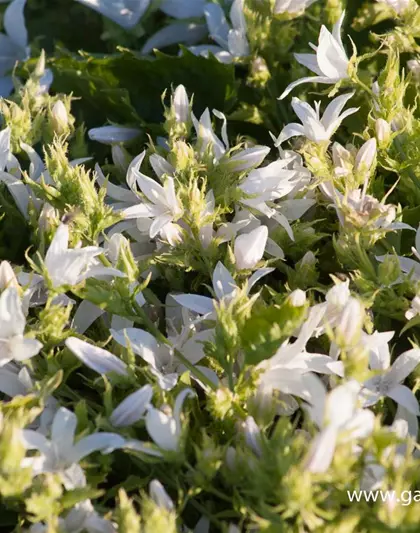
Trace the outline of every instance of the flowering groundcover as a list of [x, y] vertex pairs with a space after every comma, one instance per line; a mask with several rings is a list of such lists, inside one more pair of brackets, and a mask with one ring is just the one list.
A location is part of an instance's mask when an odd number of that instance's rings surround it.
[[420, 112], [417, 108], [420, 82], [420, 6], [413, 0], [8, 0], [1, 0], [0, 73], [0, 533], [210, 533], [214, 532], [333, 533], [417, 532], [420, 519], [420, 457], [418, 439], [420, 368]]

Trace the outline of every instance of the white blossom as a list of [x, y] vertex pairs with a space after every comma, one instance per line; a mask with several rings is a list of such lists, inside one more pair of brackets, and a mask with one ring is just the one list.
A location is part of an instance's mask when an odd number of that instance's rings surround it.
[[364, 383], [362, 393], [362, 395], [365, 399], [365, 406], [370, 406], [376, 404], [382, 397], [389, 397], [415, 415], [420, 417], [420, 412], [418, 402], [412, 391], [406, 386], [402, 384], [407, 377], [417, 366], [420, 362], [420, 349], [416, 348], [407, 351], [398, 356], [391, 366], [391, 358], [388, 344], [393, 335], [393, 331], [386, 334], [371, 336], [368, 343], [365, 340], [365, 344], [369, 349], [369, 354], [370, 368], [377, 374]]
[[24, 333], [26, 322], [21, 301], [19, 295], [18, 291], [14, 286], [10, 286], [1, 293], [0, 300], [0, 367], [11, 361], [24, 361], [33, 357], [38, 354], [43, 345], [35, 339], [25, 337]]
[[[153, 238], [159, 235], [173, 246], [182, 239], [181, 227], [175, 223], [182, 215], [183, 210], [175, 191], [175, 179], [171, 176], [167, 176], [164, 182], [163, 186], [154, 180], [143, 174], [139, 168], [145, 156], [145, 151], [138, 158], [135, 165], [131, 165], [129, 170], [131, 182], [130, 184], [133, 192], [135, 188], [136, 183], [140, 190], [145, 197], [147, 201], [141, 201], [131, 207], [123, 209], [122, 213], [126, 219], [134, 218], [150, 220], [149, 236]], [[113, 185], [111, 194], [115, 194]], [[128, 191], [127, 197], [132, 197]]]
[[[206, 330], [199, 332], [194, 332], [193, 328], [183, 327], [181, 334], [169, 338], [169, 344], [159, 344], [153, 335], [139, 328], [129, 328], [119, 331], [111, 329], [111, 333], [115, 341], [124, 347], [129, 348], [149, 365], [149, 369], [157, 379], [159, 385], [162, 390], [170, 390], [175, 387], [178, 381], [179, 377], [186, 369], [182, 363], [176, 358], [175, 350], [178, 350], [193, 366], [197, 365], [205, 356], [203, 343], [212, 339], [213, 335], [213, 330]], [[213, 381], [217, 382], [217, 376], [210, 369], [198, 365], [197, 368], [206, 374]]]
[[324, 84], [335, 84], [341, 80], [348, 78], [348, 73], [349, 61], [341, 37], [341, 30], [344, 19], [345, 13], [344, 11], [339, 20], [333, 27], [332, 33], [324, 26], [322, 26], [319, 37], [318, 46], [310, 45], [315, 50], [316, 54], [295, 54], [296, 60], [316, 74], [316, 77], [305, 77], [290, 84], [282, 94], [279, 99], [285, 98], [297, 85], [313, 82]]
[[68, 285], [73, 286], [90, 277], [103, 276], [111, 276], [124, 277], [125, 275], [117, 269], [103, 266], [96, 258], [105, 252], [101, 247], [91, 246], [69, 249], [69, 227], [65, 224], [60, 224], [49, 247], [45, 257], [44, 265], [48, 273], [48, 277], [53, 287], [58, 287], [64, 285]]
[[183, 406], [186, 399], [195, 395], [192, 389], [186, 387], [176, 396], [173, 412], [167, 405], [160, 409], [152, 407], [148, 409], [145, 421], [147, 431], [157, 447], [152, 448], [144, 443], [136, 440], [127, 440], [124, 448], [156, 456], [162, 456], [162, 452], [178, 452], [181, 444], [182, 430], [182, 423], [181, 418]]
[[27, 450], [39, 450], [39, 455], [27, 457], [21, 462], [24, 468], [31, 467], [34, 476], [47, 472], [60, 474], [65, 487], [69, 490], [78, 487], [85, 486], [86, 482], [82, 468], [78, 464], [81, 460], [94, 452], [110, 453], [117, 448], [121, 448], [125, 442], [123, 438], [118, 435], [110, 433], [93, 433], [75, 442], [77, 419], [76, 415], [62, 406], [57, 412], [52, 423], [50, 440], [38, 432], [31, 430], [22, 430], [22, 436], [23, 444]]
[[328, 469], [333, 459], [335, 450], [338, 444], [366, 438], [373, 431], [374, 423], [374, 415], [371, 411], [362, 409], [358, 405], [358, 397], [361, 386], [355, 381], [350, 381], [333, 389], [327, 396], [319, 397], [313, 405], [307, 408], [314, 422], [321, 430], [312, 442], [306, 464], [308, 470], [315, 473], [324, 472]]
[[[213, 273], [212, 279], [214, 295], [218, 301], [228, 301], [234, 298], [237, 293], [238, 287], [234, 279], [225, 266], [219, 261]], [[172, 294], [173, 299], [181, 305], [194, 312], [209, 318], [214, 316], [215, 307], [213, 298], [194, 294]], [[249, 292], [255, 284], [264, 276], [273, 271], [273, 268], [264, 268], [256, 271], [247, 281], [247, 291]]]
[[303, 124], [291, 123], [285, 126], [279, 136], [276, 142], [276, 146], [280, 146], [284, 142], [292, 137], [303, 136], [309, 140], [316, 143], [321, 143], [328, 142], [345, 118], [357, 112], [359, 108], [351, 108], [341, 113], [348, 100], [352, 97], [354, 92], [339, 96], [330, 102], [322, 116], [320, 114], [320, 102], [315, 102], [315, 109], [308, 104], [294, 97], [292, 100], [292, 106], [297, 116]]
[[250, 48], [247, 36], [247, 26], [243, 9], [243, 4], [244, 0], [234, 0], [230, 10], [230, 19], [232, 27], [229, 26], [221, 6], [217, 4], [207, 3], [204, 10], [210, 36], [217, 44], [218, 46], [201, 45], [189, 48], [195, 55], [203, 55], [207, 58], [210, 52], [215, 55], [221, 62], [230, 63], [236, 58], [247, 57], [250, 53]]

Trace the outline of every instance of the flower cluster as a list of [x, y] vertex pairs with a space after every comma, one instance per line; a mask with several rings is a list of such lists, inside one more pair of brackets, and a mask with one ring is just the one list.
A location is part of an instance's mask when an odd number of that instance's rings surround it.
[[[420, 511], [394, 495], [418, 487], [420, 265], [420, 115], [416, 105], [420, 11], [415, 1], [372, 0], [359, 7], [344, 1], [317, 0], [60, 0], [46, 12], [43, 6], [16, 0], [0, 2], [3, 56], [0, 85], [0, 529], [34, 533], [146, 533], [415, 531]], [[350, 505], [346, 495], [365, 489], [375, 496]], [[394, 491], [393, 499], [377, 498], [377, 491]], [[46, 16], [48, 29], [34, 33]], [[90, 31], [73, 32], [74, 21]], [[62, 22], [63, 4], [70, 20]], [[408, 72], [399, 62], [408, 57]], [[53, 40], [61, 44], [52, 54]]]

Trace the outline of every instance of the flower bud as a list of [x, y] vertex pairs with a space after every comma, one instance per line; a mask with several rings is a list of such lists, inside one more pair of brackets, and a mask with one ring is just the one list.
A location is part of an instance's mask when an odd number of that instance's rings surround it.
[[335, 169], [335, 173], [340, 177], [349, 174], [351, 170], [352, 166], [352, 153], [340, 144], [335, 142], [332, 147], [332, 156], [333, 162]]
[[350, 297], [349, 281], [341, 282], [337, 284], [328, 291], [326, 295], [326, 301], [329, 307], [341, 309], [345, 306]]
[[418, 59], [412, 59], [407, 62], [407, 66], [410, 71], [417, 82], [420, 81], [420, 60]]
[[258, 456], [262, 456], [261, 441], [260, 443], [261, 436], [261, 432], [253, 417], [248, 416], [242, 426], [244, 432], [245, 440], [248, 447]]
[[179, 85], [174, 92], [172, 104], [174, 109], [175, 119], [177, 123], [187, 123], [190, 118], [190, 106], [187, 92], [183, 85]]
[[8, 287], [14, 287], [17, 289], [20, 287], [13, 269], [8, 261], [2, 261], [0, 264], [0, 290], [4, 290]]
[[59, 215], [57, 210], [49, 203], [45, 203], [42, 208], [39, 217], [38, 222], [39, 228], [43, 231], [49, 231], [56, 227], [59, 223]]
[[113, 163], [122, 174], [126, 174], [129, 167], [129, 164], [131, 160], [130, 156], [126, 150], [120, 145], [112, 145], [111, 151]]
[[238, 270], [245, 269], [253, 269], [263, 256], [268, 236], [268, 230], [267, 226], [260, 226], [249, 233], [240, 235], [236, 238], [234, 246], [234, 254], [236, 263], [236, 267]]
[[338, 337], [339, 345], [343, 344], [346, 346], [350, 346], [359, 339], [361, 333], [364, 317], [364, 310], [362, 304], [355, 297], [350, 297], [344, 308], [336, 328], [336, 332]]
[[136, 128], [132, 128], [121, 126], [102, 126], [104, 127], [94, 128], [89, 130], [88, 133], [89, 139], [95, 141], [105, 144], [121, 143], [128, 142], [136, 138], [140, 134], [140, 130]]
[[388, 147], [391, 137], [391, 128], [389, 123], [382, 118], [376, 120], [375, 128], [376, 130], [376, 135], [379, 147], [379, 148], [384, 149]]
[[120, 403], [116, 409], [115, 408], [110, 417], [110, 421], [113, 426], [117, 428], [131, 426], [142, 418], [146, 411], [149, 405], [153, 395], [153, 389], [151, 385], [145, 385], [137, 391], [131, 394]]
[[52, 108], [51, 115], [51, 119], [54, 132], [60, 135], [68, 133], [70, 124], [69, 122], [69, 118], [67, 110], [64, 104], [61, 100], [58, 100]]
[[306, 299], [306, 292], [299, 289], [295, 289], [289, 296], [289, 299], [292, 306], [295, 307], [301, 307], [305, 305], [307, 300]]
[[356, 157], [355, 162], [354, 168], [356, 172], [360, 172], [364, 174], [372, 171], [377, 152], [377, 143], [375, 138], [372, 138], [365, 142], [358, 152]]
[[167, 493], [161, 482], [155, 479], [150, 482], [149, 487], [149, 492], [150, 496], [155, 503], [160, 507], [170, 512], [174, 510], [174, 504], [172, 500]]
[[226, 451], [225, 460], [226, 464], [230, 470], [234, 470], [236, 466], [236, 462], [237, 454], [235, 449], [231, 446], [229, 446]]
[[315, 256], [313, 252], [309, 251], [308, 251], [299, 262], [301, 266], [312, 266], [316, 264], [317, 262], [316, 256]]

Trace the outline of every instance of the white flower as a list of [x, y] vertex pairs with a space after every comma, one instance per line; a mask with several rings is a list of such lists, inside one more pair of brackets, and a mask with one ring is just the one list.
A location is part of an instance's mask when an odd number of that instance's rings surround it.
[[192, 389], [186, 388], [177, 395], [173, 411], [167, 406], [162, 409], [157, 409], [153, 407], [148, 409], [145, 421], [147, 430], [150, 436], [159, 449], [148, 447], [145, 443], [135, 440], [126, 441], [125, 448], [161, 457], [163, 452], [159, 451], [174, 452], [179, 451], [181, 443], [182, 432], [181, 417], [183, 405], [187, 397], [193, 397], [195, 394]]
[[284, 142], [292, 137], [301, 136], [305, 136], [307, 139], [316, 143], [328, 142], [345, 118], [357, 112], [360, 108], [351, 108], [340, 114], [348, 100], [352, 97], [354, 92], [339, 96], [330, 102], [321, 119], [320, 112], [320, 102], [316, 102], [314, 110], [308, 103], [302, 101], [297, 98], [292, 98], [292, 106], [297, 116], [303, 124], [291, 123], [285, 126], [279, 136], [276, 142], [276, 146], [280, 146]]
[[373, 430], [375, 417], [371, 411], [358, 408], [358, 396], [361, 387], [356, 381], [350, 381], [337, 387], [326, 396], [318, 398], [316, 403], [309, 407], [308, 410], [313, 420], [321, 430], [312, 442], [306, 465], [309, 471], [316, 473], [327, 471], [333, 459], [336, 445], [358, 439], [363, 439], [370, 435]]
[[263, 371], [260, 376], [260, 387], [266, 387], [277, 390], [286, 395], [297, 396], [312, 403], [319, 391], [320, 382], [312, 373], [343, 375], [343, 366], [341, 362], [334, 361], [331, 357], [321, 354], [307, 352], [306, 345], [309, 339], [314, 335], [326, 312], [326, 307], [315, 306], [310, 311], [294, 343], [285, 342], [270, 359], [261, 362], [257, 367]]
[[140, 134], [140, 130], [133, 128], [126, 127], [122, 126], [102, 126], [104, 127], [94, 128], [89, 130], [88, 135], [91, 140], [99, 142], [103, 144], [108, 144], [121, 143], [128, 142], [136, 138]]
[[[140, 166], [145, 158], [146, 152], [144, 151], [134, 158], [129, 165], [126, 174], [126, 183], [128, 188], [113, 184], [105, 177], [99, 165], [95, 166], [96, 177], [99, 185], [106, 188], [107, 196], [112, 200], [112, 204], [115, 209], [131, 207], [136, 204], [141, 204], [143, 203], [138, 193], [136, 179], [137, 174], [135, 172], [139, 170]], [[152, 162], [153, 155], [150, 159], [152, 167], [155, 168]]]
[[75, 0], [80, 3], [96, 11], [127, 30], [135, 26], [149, 7], [152, 0]]
[[[291, 159], [279, 159], [264, 167], [252, 170], [239, 184], [238, 187], [246, 196], [240, 200], [241, 204], [258, 211], [269, 218], [273, 218], [285, 228], [291, 238], [293, 238], [293, 234], [287, 219], [277, 208], [267, 206], [267, 202], [271, 203], [290, 194], [306, 176], [298, 169], [293, 169], [289, 168]], [[277, 206], [281, 207], [283, 204], [280, 202]]]
[[150, 407], [150, 403], [153, 395], [153, 390], [151, 385], [145, 385], [135, 392], [126, 397], [113, 411], [109, 419], [112, 425], [117, 428], [130, 426], [142, 419], [146, 411]]
[[399, 15], [406, 11], [411, 4], [411, 0], [377, 0], [377, 2], [384, 3], [386, 4], [394, 10]]
[[14, 68], [16, 62], [26, 60], [29, 54], [28, 43], [28, 33], [25, 25], [24, 10], [26, 4], [26, 0], [13, 0], [7, 8], [4, 14], [3, 23], [6, 34], [0, 34], [1, 48], [0, 85], [0, 96], [8, 96], [13, 88], [13, 82], [11, 77], [7, 73]]
[[[406, 223], [394, 222], [397, 215], [396, 207], [391, 204], [386, 204], [372, 196], [366, 193], [365, 188], [349, 190], [344, 195], [335, 189], [332, 184], [324, 182], [320, 184], [320, 188], [326, 197], [332, 201], [341, 225], [344, 227], [352, 226], [359, 229], [372, 230], [393, 231], [405, 229], [412, 230], [414, 229]], [[406, 260], [416, 264], [414, 261], [408, 259]], [[382, 258], [377, 257], [378, 261]]]
[[268, 236], [268, 230], [267, 226], [260, 226], [249, 233], [244, 233], [238, 236], [235, 240], [234, 247], [235, 265], [238, 270], [245, 269], [251, 269], [255, 267], [258, 262], [262, 259], [266, 245]]
[[[91, 533], [118, 533], [115, 525], [109, 521], [101, 517], [95, 510], [90, 500], [86, 500], [76, 504], [73, 508], [64, 518], [60, 517], [59, 520], [59, 529], [64, 533], [80, 533], [84, 532]], [[30, 533], [48, 533], [49, 526], [41, 523], [38, 523], [31, 526], [27, 532]]]
[[[156, 341], [155, 337], [146, 331], [136, 328], [127, 328], [120, 331], [110, 330], [114, 340], [126, 348], [130, 347], [135, 354], [139, 356], [148, 364], [151, 371], [156, 377], [159, 385], [162, 390], [170, 390], [177, 384], [179, 376], [186, 370], [177, 358], [174, 352], [175, 349], [179, 350], [182, 354], [192, 365], [196, 365], [205, 356], [203, 348], [203, 343], [210, 340], [213, 336], [213, 330], [206, 330], [193, 334], [190, 328], [184, 328], [180, 335], [171, 338], [171, 345], [160, 344]], [[209, 369], [205, 367], [199, 366], [197, 368], [210, 376], [212, 381], [217, 380], [217, 376]]]
[[82, 362], [87, 366], [99, 374], [104, 375], [113, 372], [124, 377], [128, 375], [126, 364], [108, 351], [74, 337], [69, 337], [65, 342], [68, 349]]
[[415, 415], [420, 417], [420, 413], [418, 401], [412, 391], [402, 383], [417, 366], [420, 362], [420, 349], [415, 348], [407, 351], [397, 357], [391, 367], [390, 362], [390, 352], [388, 343], [393, 336], [393, 332], [388, 332], [385, 334], [377, 334], [369, 339], [365, 344], [369, 349], [369, 354], [370, 368], [378, 374], [365, 382], [363, 386], [362, 395], [365, 399], [365, 406], [375, 405], [382, 397], [389, 397]]
[[[14, 363], [9, 363], [0, 369], [0, 391], [7, 396], [13, 398], [17, 396], [25, 396], [31, 394], [40, 394], [35, 388], [34, 383], [27, 367], [21, 368]], [[31, 429], [36, 429], [39, 433], [46, 434], [49, 432], [53, 419], [58, 408], [58, 402], [51, 396], [43, 399], [44, 403], [44, 408], [40, 416], [28, 427]]]
[[25, 457], [22, 463], [23, 468], [31, 467], [34, 476], [47, 472], [57, 473], [61, 476], [63, 483], [68, 490], [85, 485], [85, 477], [83, 471], [78, 463], [87, 456], [96, 451], [100, 451], [108, 454], [117, 448], [121, 448], [126, 441], [118, 435], [110, 433], [93, 433], [75, 442], [75, 435], [77, 424], [77, 416], [65, 408], [60, 408], [54, 418], [51, 430], [51, 439], [49, 440], [38, 432], [31, 430], [22, 430], [23, 444], [27, 450], [39, 450], [40, 456]]
[[[222, 300], [229, 301], [237, 294], [238, 287], [234, 279], [225, 266], [219, 261], [215, 268], [212, 279], [214, 293], [217, 300], [222, 301]], [[207, 319], [214, 316], [215, 307], [213, 298], [192, 294], [173, 294], [172, 296], [175, 301], [184, 307], [201, 315], [205, 315]], [[247, 291], [249, 292], [252, 288], [261, 278], [274, 270], [271, 268], [258, 269], [247, 281]]]
[[217, 163], [229, 149], [229, 141], [227, 135], [227, 121], [225, 116], [220, 112], [214, 109], [213, 114], [217, 117], [223, 120], [222, 133], [223, 142], [215, 135], [212, 124], [210, 112], [207, 107], [198, 121], [193, 112], [192, 114], [192, 119], [197, 137], [197, 148], [200, 155], [204, 155], [208, 151]]
[[374, 167], [377, 151], [377, 143], [375, 137], [365, 142], [357, 152], [355, 148], [351, 146], [348, 149], [336, 142], [332, 145], [332, 152], [334, 167], [334, 172], [337, 177], [343, 177], [351, 175], [352, 172], [364, 175], [367, 180]]
[[[174, 222], [182, 216], [183, 210], [176, 194], [174, 177], [167, 176], [163, 186], [142, 173], [138, 168], [146, 155], [144, 151], [138, 158], [135, 166], [130, 166], [129, 172], [133, 175], [135, 181], [147, 200], [147, 201], [122, 210], [122, 213], [126, 219], [135, 218], [152, 220], [149, 230], [149, 236], [153, 238], [159, 235], [173, 246], [181, 240], [182, 236], [180, 227]], [[134, 190], [134, 182], [131, 185]]]
[[345, 12], [343, 12], [338, 22], [334, 25], [332, 33], [324, 26], [321, 27], [319, 38], [318, 47], [311, 44], [311, 47], [315, 50], [316, 54], [294, 54], [297, 61], [318, 75], [314, 77], [306, 77], [298, 80], [290, 84], [282, 94], [279, 99], [283, 99], [297, 86], [304, 83], [315, 82], [325, 84], [334, 84], [344, 79], [348, 79], [348, 71], [349, 61], [341, 39], [341, 28], [344, 20]]
[[204, 45], [192, 47], [189, 49], [197, 55], [203, 55], [207, 58], [210, 52], [215, 55], [221, 62], [230, 63], [237, 57], [244, 57], [250, 55], [250, 49], [247, 37], [247, 27], [243, 9], [243, 4], [244, 0], [234, 0], [230, 12], [230, 18], [233, 28], [231, 28], [226, 20], [222, 7], [219, 4], [207, 3], [205, 7], [204, 12], [209, 30], [210, 36], [219, 46], [212, 46]]
[[276, 0], [274, 8], [274, 13], [277, 14], [289, 13], [290, 14], [299, 14], [303, 13], [305, 9], [306, 9], [317, 0]]
[[19, 294], [16, 288], [12, 287], [8, 287], [1, 293], [0, 300], [0, 367], [13, 360], [18, 361], [24, 361], [38, 354], [43, 345], [35, 339], [25, 338], [24, 333], [26, 322]]
[[105, 252], [102, 248], [93, 246], [71, 249], [68, 248], [69, 240], [69, 227], [65, 224], [61, 224], [57, 229], [49, 248], [46, 254], [44, 263], [50, 281], [55, 288], [64, 285], [73, 286], [90, 277], [103, 276], [110, 276], [125, 277], [123, 273], [116, 269], [102, 266], [95, 258]]

